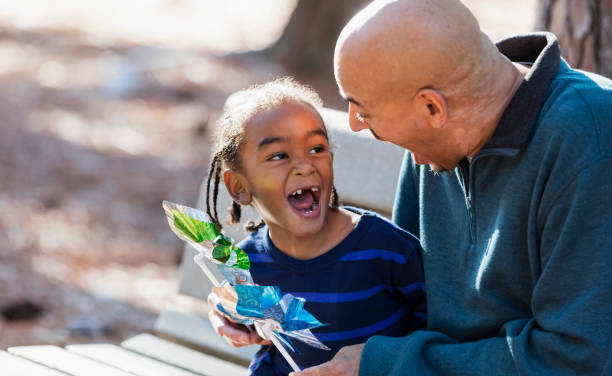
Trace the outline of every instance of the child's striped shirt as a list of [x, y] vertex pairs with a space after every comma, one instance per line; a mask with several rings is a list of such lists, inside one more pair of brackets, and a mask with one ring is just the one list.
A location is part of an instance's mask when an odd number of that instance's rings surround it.
[[[248, 253], [251, 264], [251, 274], [256, 284], [279, 286], [283, 293], [289, 293], [306, 299], [305, 308], [321, 322], [329, 325], [312, 329], [313, 334], [333, 351], [325, 351], [311, 347], [296, 340], [291, 341], [301, 352], [293, 357], [301, 367], [306, 368], [330, 360], [341, 347], [364, 342], [373, 335], [404, 336], [415, 330], [425, 328], [425, 286], [420, 254], [421, 248], [418, 239], [374, 213], [353, 208], [346, 208], [361, 213], [361, 218], [352, 232], [335, 247], [319, 257], [308, 260], [297, 260], [283, 253], [271, 242], [266, 225], [238, 244]], [[271, 346], [263, 346], [254, 359], [250, 367], [251, 375], [285, 375], [292, 371], [282, 356]]]

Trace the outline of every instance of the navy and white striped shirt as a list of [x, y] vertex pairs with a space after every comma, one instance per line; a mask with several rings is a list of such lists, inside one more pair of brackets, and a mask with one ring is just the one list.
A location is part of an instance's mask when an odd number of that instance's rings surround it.
[[[292, 354], [299, 365], [304, 368], [320, 364], [331, 359], [341, 347], [364, 342], [373, 335], [404, 336], [415, 330], [425, 328], [425, 286], [420, 254], [421, 248], [417, 238], [374, 213], [353, 208], [346, 208], [362, 214], [360, 220], [351, 233], [336, 246], [321, 256], [308, 260], [297, 260], [277, 249], [270, 239], [267, 227], [263, 227], [237, 245], [249, 254], [251, 274], [256, 284], [279, 286], [283, 293], [289, 293], [306, 299], [305, 308], [321, 322], [329, 325], [312, 329], [313, 334], [333, 351], [315, 349], [296, 340], [292, 341], [301, 354]], [[290, 367], [273, 346], [262, 346], [250, 366], [251, 375], [285, 375], [292, 371]]]

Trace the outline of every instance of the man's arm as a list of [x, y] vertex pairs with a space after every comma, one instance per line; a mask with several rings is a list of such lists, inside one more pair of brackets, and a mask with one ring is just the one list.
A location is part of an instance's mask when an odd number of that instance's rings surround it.
[[531, 295], [531, 317], [520, 318], [501, 324], [497, 336], [467, 343], [461, 343], [441, 333], [429, 332], [417, 332], [406, 338], [372, 337], [366, 344], [361, 361], [361, 375], [413, 375], [446, 374], [487, 375], [494, 374], [601, 375], [608, 360], [612, 338], [612, 323], [608, 320], [612, 309], [612, 280], [608, 274], [612, 262], [612, 159], [608, 157], [600, 160], [583, 169], [545, 206], [540, 207], [538, 213], [540, 270], [534, 272], [538, 277]]

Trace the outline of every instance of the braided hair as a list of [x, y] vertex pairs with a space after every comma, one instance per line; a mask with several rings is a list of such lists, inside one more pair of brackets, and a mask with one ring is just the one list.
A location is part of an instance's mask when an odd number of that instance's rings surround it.
[[[244, 126], [256, 115], [271, 109], [281, 104], [291, 102], [299, 102], [311, 106], [317, 113], [316, 108], [322, 106], [322, 101], [315, 91], [309, 87], [298, 83], [290, 77], [284, 77], [259, 85], [255, 85], [231, 95], [226, 102], [224, 114], [217, 123], [216, 138], [216, 144], [212, 154], [211, 161], [208, 172], [206, 188], [206, 211], [212, 221], [221, 228], [217, 208], [217, 202], [222, 169], [227, 168], [238, 171], [241, 167], [239, 153], [244, 137]], [[229, 224], [239, 223], [241, 218], [241, 205], [233, 201], [229, 210], [230, 215]], [[329, 206], [334, 209], [339, 207], [339, 199], [336, 189], [332, 188]], [[245, 228], [250, 232], [254, 232], [264, 225], [263, 220], [256, 224], [252, 221], [248, 222]]]

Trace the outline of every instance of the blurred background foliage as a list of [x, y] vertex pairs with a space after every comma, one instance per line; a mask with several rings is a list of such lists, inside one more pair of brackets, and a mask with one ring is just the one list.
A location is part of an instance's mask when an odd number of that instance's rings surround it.
[[[332, 74], [332, 55], [336, 37], [346, 21], [365, 4], [365, 0], [226, 0], [118, 0], [92, 1], [0, 0], [0, 213], [0, 347], [28, 344], [63, 344], [79, 342], [116, 342], [150, 329], [159, 312], [170, 303], [204, 313], [207, 304], [176, 295], [181, 242], [169, 231], [159, 203], [164, 199], [194, 205], [208, 162], [211, 127], [230, 92], [289, 73], [317, 89], [328, 106], [343, 109]], [[569, 16], [573, 30], [562, 39], [568, 46], [579, 45], [578, 63], [592, 61], [597, 70], [612, 60], [604, 54], [595, 55], [609, 40], [600, 35], [609, 28], [609, 1], [533, 0], [464, 0], [494, 40], [534, 30], [537, 16], [539, 28], [562, 28]], [[581, 3], [587, 5], [581, 17], [572, 18]]]

